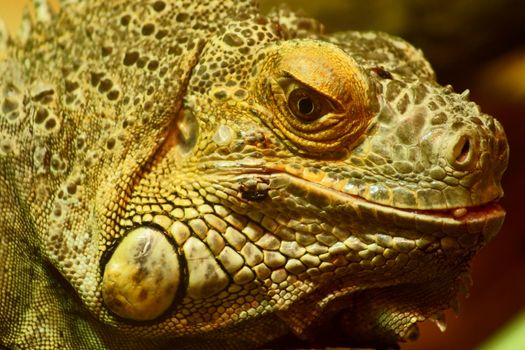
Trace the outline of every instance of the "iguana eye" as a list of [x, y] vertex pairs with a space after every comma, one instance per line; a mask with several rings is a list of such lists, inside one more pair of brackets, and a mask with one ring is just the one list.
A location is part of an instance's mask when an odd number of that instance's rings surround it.
[[286, 103], [291, 114], [299, 121], [308, 123], [316, 121], [325, 115], [334, 112], [336, 109], [336, 103], [326, 96], [303, 84], [290, 77], [279, 79], [279, 84], [283, 90], [286, 97]]
[[379, 106], [374, 84], [370, 81], [366, 71], [346, 52], [331, 44], [299, 40], [288, 45], [270, 46], [264, 50], [268, 57], [256, 66], [259, 70], [256, 85], [258, 100], [262, 108], [261, 116], [268, 120], [281, 134], [285, 142], [298, 151], [312, 156], [333, 155], [333, 151], [349, 147], [360, 137], [378, 110]]
[[306, 122], [310, 122], [318, 119], [327, 113], [331, 111], [331, 109], [325, 98], [306, 88], [300, 87], [292, 90], [288, 96], [288, 107], [294, 116], [299, 119]]

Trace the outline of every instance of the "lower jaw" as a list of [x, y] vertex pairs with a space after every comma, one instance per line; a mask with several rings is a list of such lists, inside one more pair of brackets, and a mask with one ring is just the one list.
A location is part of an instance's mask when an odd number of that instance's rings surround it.
[[443, 331], [446, 327], [443, 310], [451, 308], [456, 312], [458, 293], [467, 293], [469, 279], [467, 271], [470, 256], [464, 256], [464, 261], [429, 279], [400, 281], [385, 281], [382, 287], [379, 281], [376, 286], [350, 286], [318, 291], [317, 295], [324, 295], [324, 301], [316, 300], [308, 302], [306, 300], [290, 309], [279, 313], [279, 317], [286, 323], [301, 342], [295, 347], [361, 347], [396, 348], [398, 342], [415, 341], [419, 333], [417, 323], [430, 319]]

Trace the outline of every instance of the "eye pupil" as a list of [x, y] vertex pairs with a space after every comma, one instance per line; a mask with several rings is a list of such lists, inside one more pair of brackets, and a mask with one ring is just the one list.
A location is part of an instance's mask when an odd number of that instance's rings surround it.
[[310, 122], [320, 118], [323, 114], [322, 101], [316, 97], [314, 93], [304, 88], [298, 88], [291, 91], [288, 97], [288, 104], [289, 108], [293, 115], [303, 121]]
[[302, 122], [306, 122], [307, 123], [315, 121], [334, 110], [329, 100], [314, 90], [306, 87], [298, 86], [295, 84], [286, 89], [288, 110], [295, 118]]
[[314, 110], [315, 108], [314, 103], [311, 98], [307, 97], [300, 98], [297, 104], [298, 110], [301, 114], [307, 115], [311, 114]]

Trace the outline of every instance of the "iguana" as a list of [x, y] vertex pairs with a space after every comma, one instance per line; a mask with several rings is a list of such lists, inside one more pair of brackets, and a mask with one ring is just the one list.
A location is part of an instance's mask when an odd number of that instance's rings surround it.
[[387, 347], [417, 337], [417, 323], [430, 317], [443, 327], [442, 310], [455, 306], [456, 295], [467, 282], [469, 263], [476, 251], [498, 232], [505, 212], [497, 202], [503, 195], [500, 181], [508, 160], [508, 146], [502, 125], [462, 94], [437, 84], [434, 72], [421, 52], [401, 39], [377, 32], [344, 32], [325, 35], [320, 23], [280, 7], [262, 16], [253, 0], [63, 1], [59, 13], [52, 11], [45, 0], [34, 0], [34, 21], [27, 11], [17, 38], [0, 31], [0, 262], [0, 343], [8, 349], [256, 349], [289, 332], [311, 344]]

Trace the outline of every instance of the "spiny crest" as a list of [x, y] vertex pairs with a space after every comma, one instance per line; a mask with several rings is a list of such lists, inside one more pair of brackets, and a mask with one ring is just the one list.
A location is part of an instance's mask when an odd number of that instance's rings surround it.
[[47, 23], [51, 22], [52, 18], [53, 18], [54, 14], [48, 1], [46, 0], [33, 0], [33, 5], [35, 10], [36, 20], [38, 22]]
[[31, 17], [29, 5], [24, 8], [18, 34], [18, 38], [21, 43], [25, 44], [31, 35], [32, 29], [35, 23], [40, 23], [47, 24], [51, 22], [54, 16], [54, 13], [48, 0], [33, 0], [33, 6], [35, 14], [35, 22]]
[[11, 40], [5, 24], [3, 20], [0, 17], [0, 53], [1, 53], [6, 50], [7, 47], [10, 41]]
[[[17, 40], [23, 45], [27, 42], [32, 32], [34, 25], [39, 23], [48, 24], [52, 22], [56, 14], [48, 0], [32, 0], [32, 6], [34, 10], [34, 21], [31, 15], [30, 5], [25, 6], [22, 15], [21, 23], [18, 31]], [[80, 2], [79, 0], [60, 0], [60, 8], [64, 8], [73, 4]], [[4, 38], [1, 27], [0, 29], [0, 50], [2, 47], [2, 39]]]
[[30, 37], [33, 26], [33, 23], [28, 6], [25, 6], [22, 15], [21, 23], [19, 28], [18, 33], [17, 39], [24, 45]]

